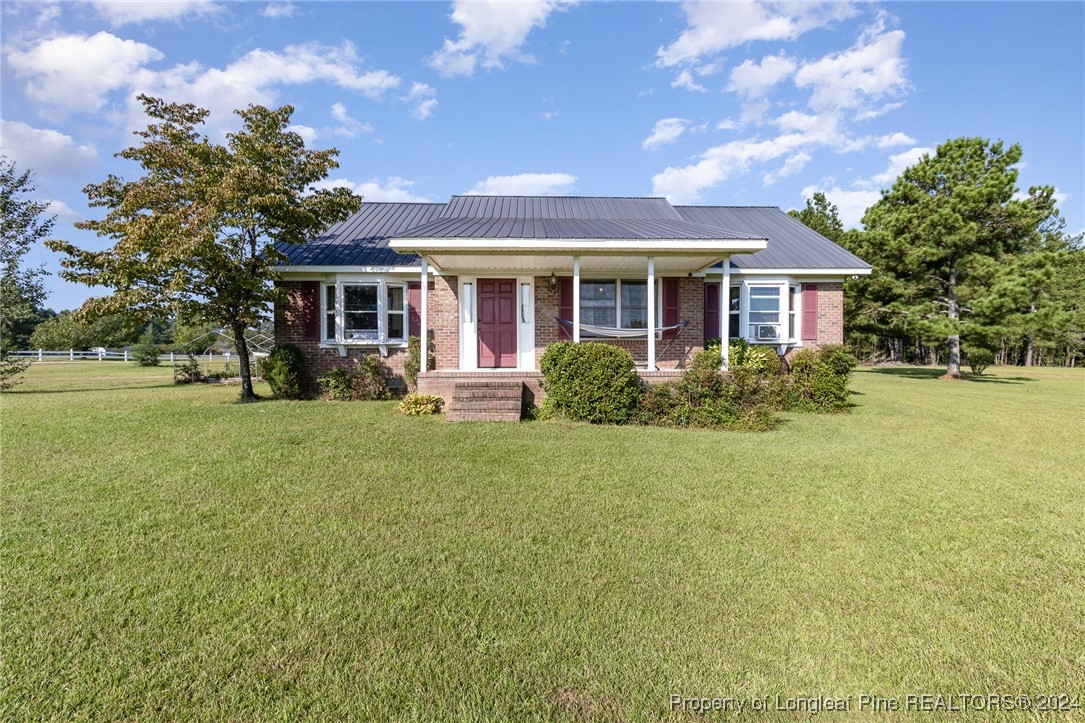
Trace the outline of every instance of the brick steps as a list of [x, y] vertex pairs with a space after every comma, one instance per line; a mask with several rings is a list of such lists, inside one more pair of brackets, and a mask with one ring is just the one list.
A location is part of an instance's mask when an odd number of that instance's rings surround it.
[[523, 401], [523, 382], [514, 381], [472, 380], [456, 382], [446, 418], [450, 421], [520, 421]]

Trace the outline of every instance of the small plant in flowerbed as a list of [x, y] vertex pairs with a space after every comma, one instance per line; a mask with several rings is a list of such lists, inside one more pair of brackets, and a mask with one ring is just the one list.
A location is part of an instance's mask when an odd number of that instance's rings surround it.
[[352, 397], [351, 375], [345, 368], [335, 368], [322, 375], [317, 381], [324, 397], [337, 401], [350, 401]]
[[411, 393], [406, 396], [397, 406], [398, 411], [405, 415], [411, 416], [430, 415], [439, 414], [443, 406], [443, 399], [439, 396]]

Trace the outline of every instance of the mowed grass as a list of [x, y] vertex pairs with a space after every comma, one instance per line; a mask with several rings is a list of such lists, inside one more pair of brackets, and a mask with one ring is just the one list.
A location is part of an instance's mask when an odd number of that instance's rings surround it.
[[669, 695], [739, 697], [934, 693], [1085, 694], [1085, 376], [1080, 371], [999, 369], [974, 382], [938, 382], [939, 369], [863, 369], [854, 373], [854, 409], [844, 416], [787, 415], [780, 431], [758, 435], [550, 423], [481, 424], [399, 416], [392, 403], [236, 402], [236, 387], [170, 385], [170, 369], [87, 363], [35, 366], [17, 391], [2, 394], [2, 665], [0, 719], [355, 720], [705, 719], [669, 708]]

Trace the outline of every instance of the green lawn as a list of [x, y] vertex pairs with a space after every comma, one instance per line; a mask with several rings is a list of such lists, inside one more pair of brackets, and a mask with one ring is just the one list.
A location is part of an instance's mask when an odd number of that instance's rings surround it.
[[781, 430], [763, 435], [559, 424], [449, 424], [442, 418], [404, 418], [388, 403], [267, 402], [235, 405], [236, 387], [170, 385], [170, 369], [87, 363], [35, 366], [17, 391], [2, 394], [2, 643], [0, 719], [316, 720], [707, 719], [669, 711], [669, 696], [791, 696], [930, 693], [1085, 694], [1085, 374], [1067, 370], [995, 369], [978, 382], [938, 382], [939, 370], [898, 368], [856, 371], [852, 413], [838, 416], [787, 415]]

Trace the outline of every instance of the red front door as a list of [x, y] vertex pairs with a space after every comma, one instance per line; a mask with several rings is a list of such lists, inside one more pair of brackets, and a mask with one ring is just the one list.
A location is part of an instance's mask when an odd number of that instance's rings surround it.
[[517, 337], [515, 279], [481, 279], [477, 281], [478, 291], [478, 325], [479, 359], [478, 364], [480, 368], [516, 368], [516, 345]]

